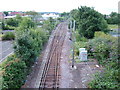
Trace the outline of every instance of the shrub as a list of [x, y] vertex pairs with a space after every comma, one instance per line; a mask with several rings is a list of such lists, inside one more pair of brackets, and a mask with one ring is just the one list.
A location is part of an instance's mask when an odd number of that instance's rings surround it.
[[5, 69], [3, 75], [3, 84], [2, 88], [5, 89], [16, 88], [20, 88], [22, 84], [23, 86], [24, 82], [27, 72], [27, 68], [26, 65], [24, 61], [20, 61], [20, 60], [16, 58], [11, 56], [11, 57], [8, 58], [10, 61], [7, 62], [4, 68]]
[[56, 23], [54, 19], [50, 17], [49, 19], [44, 21], [43, 24], [42, 28], [45, 30], [48, 30], [49, 31], [49, 35], [55, 27], [56, 25]]
[[[31, 67], [31, 66], [34, 62], [40, 53], [40, 50], [41, 52], [43, 46], [47, 40], [48, 38], [47, 32], [41, 29], [37, 29], [35, 30], [31, 23], [32, 21], [29, 23], [30, 19], [27, 19], [27, 18], [23, 21], [22, 21], [19, 28], [18, 27], [15, 34], [15, 38], [14, 51], [15, 55], [10, 57], [8, 57], [7, 62], [5, 64], [3, 78], [4, 78], [3, 85], [3, 89], [15, 88], [19, 88], [24, 84], [26, 77], [27, 73], [28, 75]], [[27, 26], [23, 27], [23, 25], [24, 24]]]
[[80, 42], [76, 42], [75, 45], [75, 55], [79, 55], [79, 48], [86, 48], [87, 46], [87, 42], [86, 42], [78, 41]]
[[15, 27], [13, 26], [7, 25], [2, 28], [4, 30], [15, 30]]
[[6, 32], [5, 35], [2, 36], [2, 40], [14, 40], [15, 36], [13, 32]]
[[16, 56], [22, 60], [25, 61], [26, 65], [29, 67], [33, 64], [37, 57], [40, 53], [40, 52], [42, 49], [43, 45], [47, 40], [47, 35], [45, 31], [41, 30], [40, 30], [28, 29], [30, 30], [25, 30], [21, 31], [23, 30], [19, 30], [15, 33], [17, 34], [16, 36], [15, 45], [14, 47]]
[[95, 79], [91, 82], [89, 84], [90, 88], [102, 88], [109, 89], [107, 88], [115, 89], [119, 89], [119, 82], [120, 80], [119, 75], [120, 75], [118, 71], [119, 71], [118, 60], [119, 62], [118, 49], [118, 39], [111, 36], [103, 33], [101, 32], [96, 32], [95, 34], [95, 38], [89, 41], [87, 49], [88, 49], [89, 53], [93, 53], [91, 54], [95, 56], [94, 57], [98, 60], [98, 62], [101, 64], [106, 68], [104, 72], [105, 73], [101, 73], [97, 75], [96, 75]]
[[107, 69], [103, 72], [105, 73], [99, 73], [95, 75], [95, 79], [89, 83], [89, 87], [92, 88], [106, 89], [118, 89], [116, 90], [120, 89], [119, 84], [120, 86], [119, 81], [116, 81], [118, 80], [114, 77], [118, 76], [118, 70], [113, 70], [115, 69], [107, 70]]
[[109, 34], [105, 34], [104, 32], [98, 31], [94, 33], [96, 34], [94, 35], [96, 39], [97, 38], [104, 38], [110, 41], [110, 42], [116, 40], [118, 38], [114, 37], [113, 37]]
[[22, 30], [23, 29], [35, 28], [36, 24], [35, 26], [35, 22], [33, 22], [31, 18], [26, 17], [25, 16], [19, 24], [19, 26]]

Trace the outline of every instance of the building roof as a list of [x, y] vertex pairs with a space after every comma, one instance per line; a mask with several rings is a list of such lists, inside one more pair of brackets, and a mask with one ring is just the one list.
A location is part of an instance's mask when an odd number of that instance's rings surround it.
[[10, 12], [9, 16], [10, 14], [11, 16], [14, 15], [22, 15], [23, 17], [24, 13], [20, 12]]

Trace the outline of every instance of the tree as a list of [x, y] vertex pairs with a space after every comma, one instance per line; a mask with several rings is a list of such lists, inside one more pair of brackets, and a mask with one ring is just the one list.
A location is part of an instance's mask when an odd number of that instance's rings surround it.
[[28, 16], [29, 14], [31, 18], [34, 22], [38, 23], [39, 19], [39, 18], [43, 17], [40, 15], [40, 13], [33, 11], [27, 11], [26, 13]]
[[49, 33], [51, 33], [55, 26], [55, 21], [51, 16], [49, 19], [44, 21], [43, 24], [43, 26], [42, 26], [44, 29], [49, 31]]
[[79, 16], [79, 12], [78, 9], [74, 9], [70, 11], [70, 15], [72, 18], [71, 19], [76, 21], [75, 29], [76, 28], [78, 28], [79, 18], [78, 20]]
[[23, 18], [20, 24], [19, 24], [21, 29], [23, 29], [34, 28], [35, 27], [35, 23], [30, 19], [32, 18], [25, 18], [27, 17]]
[[65, 12], [64, 12], [59, 15], [62, 17], [64, 17], [65, 20], [69, 18], [69, 13]]
[[6, 23], [7, 25], [17, 27], [18, 25], [18, 21], [17, 23], [16, 19], [12, 18], [8, 19], [7, 18]]
[[[78, 8], [78, 12], [77, 10], [75, 10], [70, 13], [73, 13], [72, 16], [73, 14], [72, 18], [73, 16], [76, 21], [77, 21], [78, 27], [77, 27], [79, 31], [79, 35], [80, 34], [85, 37], [89, 39], [89, 38], [93, 38], [94, 36], [95, 31], [102, 31], [106, 33], [108, 32], [107, 25], [106, 21], [104, 20], [103, 15], [98, 12], [95, 10], [94, 9], [94, 8], [87, 7], [85, 6], [80, 6], [82, 7]], [[73, 12], [76, 12], [75, 15]]]
[[26, 14], [29, 15], [38, 15], [38, 13], [34, 11], [27, 11]]
[[8, 16], [8, 12], [6, 11], [2, 12], [7, 16]]
[[111, 14], [107, 17], [105, 17], [106, 20], [108, 24], [119, 24], [120, 22], [119, 16], [120, 14], [119, 14], [116, 12], [111, 12]]

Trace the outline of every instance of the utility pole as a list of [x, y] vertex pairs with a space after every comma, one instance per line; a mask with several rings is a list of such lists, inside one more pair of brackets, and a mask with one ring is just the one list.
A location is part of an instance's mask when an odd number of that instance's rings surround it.
[[74, 58], [74, 54], [75, 44], [74, 46], [75, 42], [75, 33], [74, 35], [75, 31], [75, 19], [73, 25], [72, 35], [73, 47], [73, 52], [72, 57], [73, 55], [72, 62], [72, 68], [74, 68], [74, 60], [75, 62]]

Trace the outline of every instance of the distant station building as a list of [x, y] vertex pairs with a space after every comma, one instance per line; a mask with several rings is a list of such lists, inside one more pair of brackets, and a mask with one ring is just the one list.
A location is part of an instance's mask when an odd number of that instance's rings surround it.
[[51, 17], [54, 19], [59, 17], [59, 15], [54, 13], [46, 13], [48, 14], [44, 14], [42, 15], [43, 19], [47, 20], [50, 16]]

